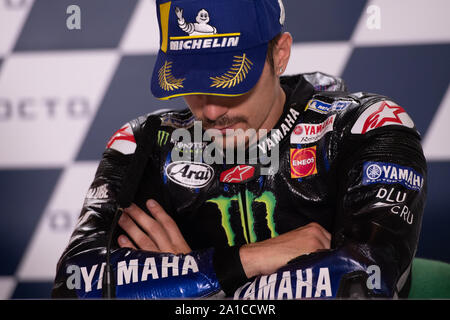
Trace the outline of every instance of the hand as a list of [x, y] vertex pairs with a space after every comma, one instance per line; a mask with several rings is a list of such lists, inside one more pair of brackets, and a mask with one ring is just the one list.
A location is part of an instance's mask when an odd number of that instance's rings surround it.
[[307, 225], [288, 232], [276, 237], [259, 242], [245, 245], [241, 247], [240, 252], [241, 261], [245, 272], [248, 278], [258, 275], [265, 274], [271, 274], [291, 260], [301, 255], [306, 254], [325, 249], [330, 249], [331, 235], [323, 227], [316, 223], [311, 223]]
[[178, 7], [176, 7], [175, 10], [175, 14], [177, 15], [178, 19], [179, 20], [183, 20], [183, 9], [181, 9]]
[[[174, 221], [157, 202], [153, 200], [149, 200], [146, 204], [154, 219], [134, 204], [124, 210], [119, 221], [120, 227], [127, 233], [128, 237], [124, 235], [119, 236], [118, 241], [120, 247], [139, 249], [156, 252], [166, 252], [176, 254], [192, 252]], [[137, 247], [131, 242], [130, 238], [133, 240]]]

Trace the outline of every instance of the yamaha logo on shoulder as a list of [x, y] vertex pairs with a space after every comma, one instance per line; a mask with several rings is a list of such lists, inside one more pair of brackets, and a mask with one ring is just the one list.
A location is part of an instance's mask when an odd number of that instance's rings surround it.
[[397, 164], [377, 162], [366, 162], [363, 166], [363, 171], [362, 184], [367, 185], [379, 183], [384, 184], [400, 184], [409, 189], [417, 191], [420, 191], [424, 183], [424, 180], [421, 174], [417, 173], [416, 171], [409, 167], [401, 166]]
[[180, 185], [184, 187], [193, 188], [201, 188], [206, 186], [212, 179], [214, 175], [214, 171], [212, 167], [204, 163], [183, 161], [178, 161], [170, 164], [166, 167], [165, 171], [168, 178], [175, 183]]
[[382, 171], [379, 165], [375, 164], [371, 164], [373, 165], [369, 165], [366, 170], [366, 176], [370, 179], [374, 180], [379, 178], [381, 176], [382, 172]]

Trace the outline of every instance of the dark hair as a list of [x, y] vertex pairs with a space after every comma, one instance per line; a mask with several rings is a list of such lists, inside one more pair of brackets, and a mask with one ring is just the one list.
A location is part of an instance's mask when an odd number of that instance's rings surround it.
[[282, 35], [282, 33], [280, 33], [274, 37], [269, 43], [268, 45], [267, 56], [266, 58], [271, 67], [272, 72], [275, 72], [274, 59], [273, 55], [274, 51], [275, 48], [278, 42]]

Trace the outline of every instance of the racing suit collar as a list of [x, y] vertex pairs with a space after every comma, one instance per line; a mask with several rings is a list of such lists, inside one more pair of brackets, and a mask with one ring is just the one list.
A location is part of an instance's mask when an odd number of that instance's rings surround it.
[[306, 105], [315, 92], [315, 90], [312, 84], [306, 80], [302, 74], [297, 74], [299, 75], [285, 76], [281, 77], [280, 80], [281, 85], [286, 94], [286, 98], [285, 111], [288, 105], [296, 104], [301, 107]]
[[[253, 145], [248, 148], [249, 152], [246, 158], [249, 161], [256, 160], [248, 155], [258, 154], [258, 158], [260, 158], [277, 144], [283, 144], [288, 141], [291, 133], [295, 127], [295, 124], [298, 123], [303, 113], [308, 102], [315, 93], [314, 87], [301, 75], [295, 75], [293, 76], [285, 76], [280, 78], [281, 85], [286, 95], [286, 101], [283, 109], [283, 113], [272, 130], [264, 137], [258, 141], [258, 143]], [[249, 151], [253, 148], [259, 148], [256, 153]], [[261, 163], [261, 159], [257, 159], [257, 163]]]
[[[273, 128], [267, 132], [266, 136], [261, 138], [258, 142], [248, 147], [245, 151], [245, 163], [254, 165], [257, 173], [264, 164], [269, 163], [267, 167], [271, 165], [267, 158], [271, 156], [270, 151], [278, 145], [280, 151], [285, 143], [289, 142], [289, 138], [296, 124], [300, 122], [306, 106], [308, 102], [316, 92], [312, 84], [308, 82], [301, 74], [299, 75], [280, 77], [280, 83], [282, 88], [286, 95], [286, 100], [284, 105], [282, 114]], [[232, 164], [224, 165], [224, 169], [235, 166], [238, 162], [237, 153], [234, 153], [235, 158]]]

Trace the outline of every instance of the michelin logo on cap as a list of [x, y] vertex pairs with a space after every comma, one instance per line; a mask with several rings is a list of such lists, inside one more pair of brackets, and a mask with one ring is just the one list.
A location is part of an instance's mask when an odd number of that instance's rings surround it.
[[160, 30], [160, 48], [151, 79], [151, 89], [154, 96], [163, 100], [189, 95], [204, 94], [233, 97], [247, 93], [255, 86], [259, 79], [265, 66], [268, 44], [276, 35], [281, 33], [285, 18], [284, 6], [280, 0], [156, 0], [157, 13]]

